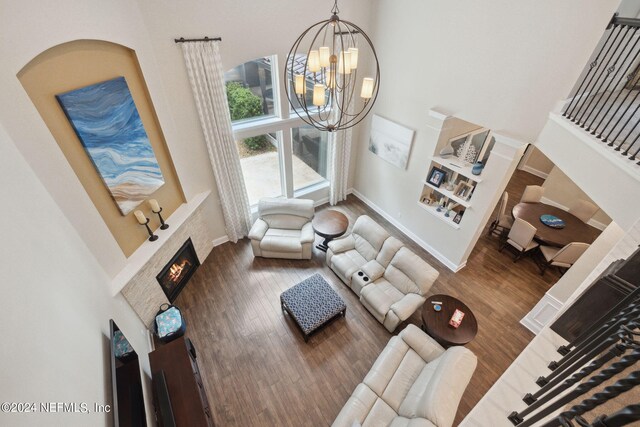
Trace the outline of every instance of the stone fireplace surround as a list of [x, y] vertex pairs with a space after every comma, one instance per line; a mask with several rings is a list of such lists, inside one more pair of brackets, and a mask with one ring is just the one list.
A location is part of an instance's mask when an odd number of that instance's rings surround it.
[[120, 291], [146, 326], [150, 327], [161, 304], [169, 302], [156, 278], [156, 276], [172, 258], [189, 237], [191, 238], [200, 263], [204, 261], [214, 247], [212, 231], [204, 219], [205, 212], [204, 205], [211, 198], [210, 191], [196, 195], [191, 201], [180, 206], [166, 221], [171, 226], [166, 230], [158, 230], [154, 233], [160, 237], [154, 242], [147, 241], [128, 258], [126, 267], [112, 280], [112, 292], [115, 296]]

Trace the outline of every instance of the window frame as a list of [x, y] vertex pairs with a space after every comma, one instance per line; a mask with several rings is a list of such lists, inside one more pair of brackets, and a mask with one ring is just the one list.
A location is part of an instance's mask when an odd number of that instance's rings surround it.
[[[286, 98], [286, 93], [282, 87], [282, 82], [276, 76], [280, 76], [280, 67], [278, 55], [270, 55], [272, 67], [271, 71], [274, 108], [274, 115], [256, 117], [232, 122], [233, 139], [238, 140], [270, 133], [277, 133], [280, 145], [278, 150], [281, 182], [283, 197], [290, 198], [318, 195], [316, 202], [320, 202], [328, 196], [328, 189], [330, 185], [329, 178], [294, 191], [293, 170], [293, 137], [292, 132], [293, 128], [302, 127], [308, 125], [290, 107], [289, 102]], [[257, 212], [257, 203], [251, 205], [252, 212]], [[329, 155], [326, 160], [329, 162]]]

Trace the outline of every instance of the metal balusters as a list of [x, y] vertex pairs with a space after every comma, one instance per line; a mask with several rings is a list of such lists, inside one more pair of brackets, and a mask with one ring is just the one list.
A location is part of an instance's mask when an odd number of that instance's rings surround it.
[[[625, 309], [632, 310], [634, 302], [640, 300], [640, 287], [636, 287], [635, 289], [630, 290], [628, 295], [590, 326], [570, 343], [558, 348], [558, 352], [562, 355], [567, 355], [572, 349], [581, 346], [582, 344], [591, 340], [597, 335], [597, 332], [609, 327], [618, 320], [615, 319], [622, 314], [621, 310]], [[607, 277], [611, 277], [609, 274]]]
[[[637, 84], [640, 76], [637, 69], [632, 69], [640, 55], [640, 20], [614, 16], [605, 31], [606, 37], [594, 59], [587, 67], [577, 90], [573, 93], [562, 115], [567, 118], [596, 137], [609, 145], [626, 157], [634, 161], [640, 149], [640, 127], [637, 126], [640, 121], [640, 90], [626, 86]], [[631, 129], [626, 128], [631, 124]]]
[[640, 404], [633, 404], [635, 405], [630, 405], [610, 416], [602, 416], [597, 418], [591, 426], [594, 427], [619, 427], [624, 426], [640, 419]]
[[[555, 364], [551, 363], [551, 368], [556, 368], [546, 377], [540, 377], [536, 382], [539, 386], [544, 386], [556, 377], [563, 375], [565, 377], [567, 376], [563, 374], [566, 369], [575, 370], [575, 366], [580, 366], [603, 351], [617, 341], [621, 327], [640, 318], [640, 304], [633, 303], [633, 309], [619, 319], [611, 326], [599, 334], [595, 336], [589, 341], [576, 348], [566, 356], [558, 363]], [[582, 359], [582, 364], [579, 364]]]
[[[558, 352], [564, 356], [563, 360], [565, 361], [575, 353], [579, 351], [587, 344], [596, 340], [598, 336], [603, 336], [607, 330], [613, 330], [614, 325], [618, 323], [623, 318], [629, 315], [638, 305], [640, 298], [640, 287], [638, 287], [617, 304], [607, 313], [576, 338], [573, 342], [558, 348]], [[549, 364], [549, 368], [553, 370], [557, 369], [560, 365], [558, 362], [554, 361]]]
[[[601, 392], [595, 394], [589, 398], [584, 400], [579, 404], [574, 406], [569, 410], [562, 413], [556, 418], [546, 423], [541, 427], [556, 427], [562, 425], [562, 419], [569, 421], [588, 412], [625, 392], [630, 390], [640, 384], [640, 371], [635, 371], [623, 379], [618, 381], [611, 386], [607, 387]], [[608, 426], [610, 424], [604, 424]]]
[[617, 362], [609, 366], [579, 385], [573, 390], [560, 397], [524, 421], [516, 416], [518, 414], [511, 414], [509, 418], [514, 424], [523, 427], [530, 427], [542, 419], [548, 416], [568, 403], [586, 393], [636, 363], [640, 358], [640, 349], [636, 349], [631, 353], [623, 357]]

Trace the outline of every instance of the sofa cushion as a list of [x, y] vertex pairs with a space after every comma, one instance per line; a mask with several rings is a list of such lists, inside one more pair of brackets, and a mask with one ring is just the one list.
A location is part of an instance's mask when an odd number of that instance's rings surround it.
[[388, 427], [437, 427], [433, 423], [423, 418], [406, 418], [401, 416], [397, 416], [391, 423]]
[[351, 427], [354, 422], [362, 423], [370, 412], [378, 397], [369, 387], [361, 383], [356, 388], [338, 415], [333, 424], [335, 426], [340, 426]]
[[376, 258], [376, 261], [383, 267], [387, 267], [392, 259], [399, 250], [403, 247], [403, 243], [399, 240], [391, 236], [384, 243], [381, 249]]
[[352, 231], [355, 241], [355, 249], [368, 261], [375, 259], [382, 247], [385, 241], [389, 237], [389, 233], [372, 219], [364, 214], [357, 219]]
[[403, 246], [396, 254], [385, 271], [384, 277], [404, 294], [412, 292], [424, 296], [438, 277], [439, 273], [425, 261], [407, 248]]
[[263, 198], [259, 202], [258, 206], [260, 218], [266, 222], [270, 228], [289, 229], [299, 229], [313, 218], [314, 213], [313, 200], [301, 199]]
[[381, 278], [369, 285], [364, 287], [361, 291], [361, 299], [365, 301], [369, 307], [375, 310], [374, 316], [378, 313], [378, 320], [383, 321], [386, 314], [394, 303], [400, 300], [404, 297], [404, 294], [385, 279], [385, 278]]
[[300, 230], [293, 230], [269, 228], [264, 237], [260, 243], [260, 247], [262, 250], [274, 252], [300, 252], [302, 249], [301, 238], [301, 234]]
[[374, 404], [371, 410], [367, 416], [362, 424], [363, 427], [385, 427], [389, 425], [398, 414], [382, 399], [377, 399]]
[[353, 249], [348, 251], [336, 254], [331, 259], [331, 267], [340, 275], [350, 284], [351, 276], [367, 262], [357, 250]]
[[438, 426], [447, 427], [452, 426], [460, 400], [469, 383], [477, 364], [477, 358], [471, 351], [464, 347], [458, 346], [447, 349], [438, 359], [438, 363], [429, 381], [421, 401], [417, 407], [416, 415], [429, 420]]

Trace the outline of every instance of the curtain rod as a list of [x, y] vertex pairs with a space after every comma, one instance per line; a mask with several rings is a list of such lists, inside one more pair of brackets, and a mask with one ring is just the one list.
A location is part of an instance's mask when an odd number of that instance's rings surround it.
[[223, 39], [220, 37], [210, 38], [206, 36], [204, 38], [196, 39], [186, 39], [182, 37], [178, 39], [174, 39], [175, 43], [193, 42], [202, 41], [220, 41]]

